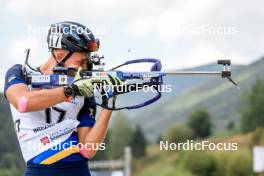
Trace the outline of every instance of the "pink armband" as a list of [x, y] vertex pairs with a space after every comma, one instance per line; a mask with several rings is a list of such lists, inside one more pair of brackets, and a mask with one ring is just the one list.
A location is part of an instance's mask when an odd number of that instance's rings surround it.
[[20, 98], [18, 102], [18, 111], [21, 112], [25, 112], [27, 108], [28, 103], [28, 99], [27, 98], [23, 96], [23, 97]]

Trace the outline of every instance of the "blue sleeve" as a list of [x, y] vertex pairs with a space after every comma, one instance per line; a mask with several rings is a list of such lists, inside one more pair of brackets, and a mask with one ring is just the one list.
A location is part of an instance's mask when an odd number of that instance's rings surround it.
[[17, 64], [13, 66], [6, 72], [5, 79], [4, 92], [4, 96], [5, 94], [7, 89], [11, 86], [15, 84], [22, 83], [26, 84], [26, 81], [23, 75], [22, 66], [23, 65]]
[[95, 123], [96, 109], [96, 105], [92, 104], [89, 100], [90, 99], [86, 98], [84, 100], [84, 104], [78, 115], [77, 119], [81, 122], [80, 123], [78, 126], [79, 127], [93, 127]]

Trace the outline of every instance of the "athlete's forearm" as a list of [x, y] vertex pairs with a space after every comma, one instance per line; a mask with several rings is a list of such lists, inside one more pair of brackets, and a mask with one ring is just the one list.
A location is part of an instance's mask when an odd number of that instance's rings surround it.
[[61, 86], [60, 88], [48, 89], [36, 91], [31, 91], [25, 94], [25, 98], [29, 99], [28, 100], [27, 107], [27, 111], [35, 111], [45, 109], [49, 107], [57, 104], [62, 102], [66, 100], [66, 96], [64, 94], [64, 90]]
[[[88, 158], [92, 158], [97, 151], [92, 149], [92, 145], [96, 145], [102, 143], [106, 135], [109, 123], [109, 122], [112, 112], [111, 110], [103, 109], [102, 110], [98, 119], [95, 124], [89, 131], [85, 136], [83, 144], [88, 144], [90, 145], [86, 145], [86, 153]], [[88, 147], [91, 146], [90, 148]]]
[[100, 114], [98, 119], [95, 124], [91, 129], [87, 135], [86, 134], [85, 140], [86, 144], [88, 142], [101, 143], [103, 140], [106, 134], [109, 122], [109, 120], [111, 116], [112, 112], [111, 110], [103, 109], [102, 110]]
[[6, 95], [9, 102], [16, 108], [20, 111], [23, 112], [27, 112], [40, 110], [45, 109], [51, 106], [62, 102], [66, 100], [66, 98], [64, 94], [64, 90], [62, 87], [58, 88], [50, 89], [46, 89], [33, 91], [29, 91], [27, 87], [24, 85], [19, 84], [11, 87], [7, 90]]

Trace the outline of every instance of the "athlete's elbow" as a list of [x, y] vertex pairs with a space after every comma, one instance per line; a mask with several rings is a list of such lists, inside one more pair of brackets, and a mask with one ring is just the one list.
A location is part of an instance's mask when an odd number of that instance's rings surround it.
[[23, 96], [19, 98], [17, 103], [17, 107], [16, 107], [18, 111], [22, 113], [29, 112], [30, 110], [28, 105], [29, 103], [28, 98], [27, 98], [24, 96]]
[[81, 155], [86, 158], [89, 159], [90, 159], [94, 157], [97, 151], [98, 150], [89, 150], [84, 149], [80, 150]]
[[92, 159], [95, 155], [97, 151], [97, 150], [93, 151], [88, 151], [87, 153], [88, 159]]

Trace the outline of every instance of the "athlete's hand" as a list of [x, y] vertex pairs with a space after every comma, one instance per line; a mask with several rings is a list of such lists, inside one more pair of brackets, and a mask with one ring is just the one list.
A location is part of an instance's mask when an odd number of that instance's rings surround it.
[[93, 97], [94, 93], [94, 89], [95, 85], [93, 84], [102, 84], [100, 85], [104, 88], [104, 92], [100, 92], [102, 93], [108, 98], [110, 98], [115, 95], [118, 89], [118, 86], [120, 86], [124, 85], [124, 82], [119, 79], [118, 77], [109, 75], [108, 77], [100, 77], [82, 78], [81, 74], [80, 74], [82, 70], [80, 67], [77, 72], [73, 82], [71, 86], [72, 86], [75, 95], [87, 97]]
[[[108, 108], [112, 107], [113, 108], [115, 107], [116, 95], [118, 94], [118, 90], [120, 90], [121, 86], [125, 85], [123, 84], [125, 83], [118, 78], [119, 77], [109, 75], [107, 79], [105, 80], [104, 85], [104, 89], [101, 90], [102, 100], [102, 107], [103, 105], [106, 109], [108, 106]], [[109, 101], [110, 98], [114, 99], [111, 101], [112, 103], [110, 106]]]
[[107, 98], [111, 98], [112, 96], [117, 95], [118, 91], [118, 90], [122, 90], [122, 88], [121, 88], [124, 84], [125, 83], [118, 78], [119, 77], [109, 75], [107, 79], [105, 80], [103, 85], [105, 86], [105, 91]]
[[77, 72], [73, 82], [71, 86], [73, 88], [74, 94], [74, 95], [88, 97], [93, 97], [94, 93], [93, 78], [82, 78], [80, 74], [80, 73], [82, 69], [80, 67]]

